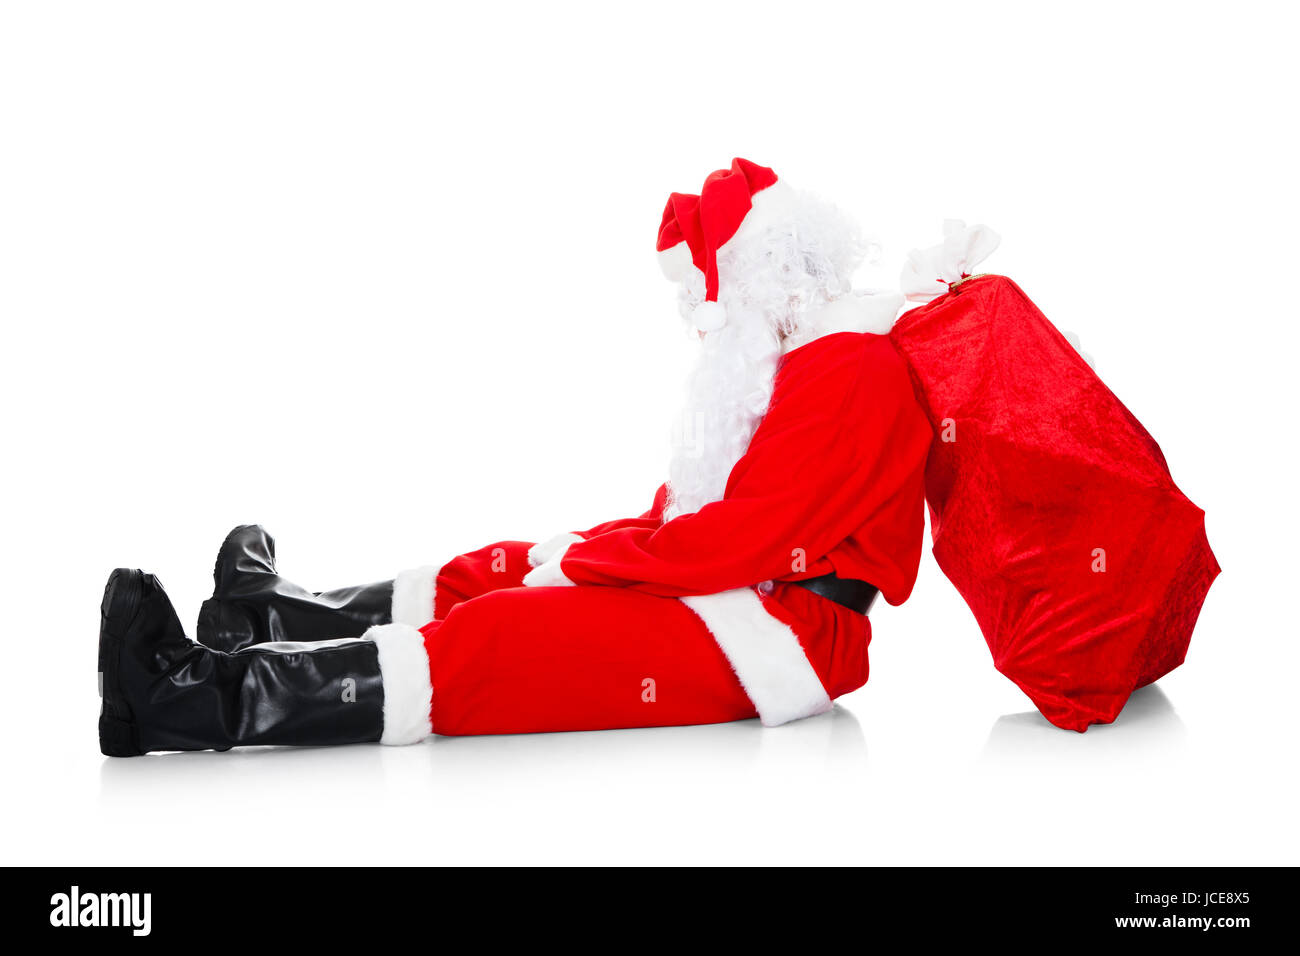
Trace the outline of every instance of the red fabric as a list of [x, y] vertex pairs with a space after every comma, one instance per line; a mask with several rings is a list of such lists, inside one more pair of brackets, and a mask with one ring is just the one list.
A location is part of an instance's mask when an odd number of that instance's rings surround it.
[[819, 338], [785, 355], [778, 370], [771, 403], [746, 452], [732, 470], [723, 499], [659, 526], [620, 526], [571, 545], [560, 563], [564, 573], [577, 584], [611, 585], [667, 596], [709, 594], [770, 580], [796, 580], [829, 572], [874, 583], [891, 604], [902, 603], [914, 584], [923, 536], [923, 471], [932, 432], [913, 392], [906, 366], [887, 337], [860, 333], [838, 333]]
[[499, 589], [521, 587], [523, 578], [531, 568], [526, 557], [531, 543], [518, 541], [501, 541], [453, 558], [439, 570], [435, 579], [434, 620], [444, 619], [453, 607], [463, 602]]
[[775, 183], [778, 179], [773, 170], [736, 157], [728, 170], [716, 170], [707, 177], [699, 195], [675, 193], [670, 195], [660, 226], [657, 241], [657, 251], [664, 251], [684, 241], [688, 244], [694, 265], [704, 273], [706, 278], [706, 300], [716, 301], [718, 292], [717, 250], [733, 236], [751, 208], [753, 195]]
[[585, 531], [575, 532], [585, 539], [605, 532], [627, 527], [639, 527], [653, 529], [658, 528], [663, 522], [663, 515], [667, 502], [668, 485], [662, 484], [656, 492], [651, 508], [637, 518], [621, 519], [603, 523]]
[[[761, 602], [767, 613], [790, 627], [827, 693], [832, 699], [862, 686], [868, 675], [869, 620], [787, 582], [832, 571], [875, 583], [894, 604], [903, 601], [914, 583], [923, 533], [923, 470], [931, 433], [901, 358], [887, 337], [842, 332], [811, 342], [782, 359], [768, 412], [731, 476], [724, 500], [666, 524], [661, 520], [668, 490], [660, 486], [651, 509], [639, 517], [598, 524], [570, 547], [562, 568], [578, 584], [608, 584], [614, 587], [523, 588], [528, 542], [499, 542], [450, 560], [437, 575], [436, 620], [423, 628], [430, 661], [433, 729], [440, 734], [516, 733], [718, 722], [753, 717], [756, 712], [712, 633], [676, 596], [713, 593], [768, 580], [778, 581]], [[654, 701], [646, 700], [646, 679], [654, 681]]]
[[[499, 541], [475, 551], [455, 557], [438, 571], [435, 584], [434, 618], [441, 620], [456, 604], [495, 590], [522, 586], [522, 579], [531, 568], [527, 556], [532, 543], [517, 541]], [[636, 518], [618, 519], [603, 523], [585, 531], [575, 532], [584, 538], [625, 527], [656, 528], [660, 526], [667, 499], [667, 484], [659, 486], [650, 509]]]
[[890, 335], [911, 368], [917, 392], [937, 433], [926, 473], [935, 558], [975, 613], [998, 669], [1019, 685], [1050, 722], [1077, 731], [1115, 719], [1133, 690], [1159, 678], [1183, 661], [1200, 607], [1219, 568], [1205, 536], [1203, 513], [1176, 488], [1158, 445], [1024, 293], [1009, 278], [979, 277], [901, 318]]
[[[621, 588], [526, 588], [517, 586], [526, 562], [527, 542], [499, 542], [451, 560], [438, 577], [438, 603], [444, 617], [423, 627], [433, 692], [431, 719], [435, 733], [449, 735], [520, 733], [710, 723], [752, 718], [756, 712], [723, 653], [699, 617], [679, 601]], [[793, 630], [829, 696], [836, 697], [860, 687], [867, 680], [870, 625], [866, 619], [798, 587], [777, 585], [763, 607]], [[647, 679], [653, 681], [653, 700], [647, 699]]]

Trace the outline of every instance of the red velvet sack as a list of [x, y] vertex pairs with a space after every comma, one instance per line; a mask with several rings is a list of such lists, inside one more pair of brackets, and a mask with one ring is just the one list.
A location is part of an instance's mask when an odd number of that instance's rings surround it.
[[910, 366], [915, 388], [936, 432], [925, 474], [936, 561], [974, 611], [999, 671], [1016, 683], [1053, 724], [1077, 731], [1114, 720], [1134, 690], [1158, 679], [1183, 662], [1204, 595], [1220, 569], [1206, 539], [1203, 512], [1180, 492], [1155, 441], [1016, 284], [1002, 276], [982, 276], [966, 280], [939, 298], [902, 316], [890, 336]]

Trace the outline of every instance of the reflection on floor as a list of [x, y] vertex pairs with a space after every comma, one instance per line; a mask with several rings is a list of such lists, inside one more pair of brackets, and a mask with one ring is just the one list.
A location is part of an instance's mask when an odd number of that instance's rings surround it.
[[1136, 691], [1116, 720], [1110, 725], [1093, 725], [1083, 734], [1062, 730], [1052, 725], [1036, 711], [1005, 715], [997, 719], [990, 732], [979, 761], [984, 767], [1003, 767], [1028, 763], [1039, 764], [1067, 760], [1076, 765], [1094, 761], [1113, 762], [1118, 759], [1151, 760], [1176, 753], [1185, 746], [1186, 729], [1168, 697], [1158, 685], [1153, 684]]
[[[861, 726], [852, 712], [837, 705], [831, 712], [771, 731], [752, 721], [699, 726], [549, 734], [473, 737], [436, 737], [412, 748], [383, 748], [372, 744], [337, 748], [246, 748], [224, 753], [165, 754], [127, 760], [104, 759], [101, 770], [101, 795], [110, 802], [116, 793], [135, 801], [143, 792], [165, 800], [225, 791], [320, 790], [335, 794], [368, 791], [385, 778], [423, 776], [422, 786], [435, 788], [511, 787], [526, 779], [624, 776], [723, 781], [733, 775], [823, 773], [830, 768], [858, 772], [866, 769], [867, 745]], [[1113, 725], [1095, 725], [1082, 735], [1056, 728], [1035, 711], [1004, 715], [996, 720], [975, 765], [984, 769], [1067, 762], [1075, 768], [1093, 761], [1151, 760], [1176, 753], [1184, 745], [1186, 730], [1165, 693], [1154, 685], [1138, 690]]]
[[722, 782], [737, 774], [823, 772], [830, 767], [864, 769], [867, 745], [856, 716], [838, 705], [828, 713], [776, 729], [764, 729], [756, 720], [697, 726], [566, 733], [469, 737], [436, 737], [410, 748], [387, 748], [369, 744], [323, 748], [243, 748], [224, 753], [207, 752], [163, 754], [131, 759], [104, 759], [101, 769], [101, 797], [110, 802], [117, 796], [136, 803], [144, 792], [160, 800], [204, 798], [220, 791], [263, 792], [282, 788], [335, 795], [372, 790], [376, 782], [423, 777], [422, 786], [443, 789], [514, 787], [527, 780], [605, 777], [689, 778], [697, 784], [710, 778]]

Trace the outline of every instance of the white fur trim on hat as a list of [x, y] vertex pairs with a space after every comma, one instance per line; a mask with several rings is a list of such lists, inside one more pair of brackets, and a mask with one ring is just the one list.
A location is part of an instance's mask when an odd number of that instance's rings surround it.
[[405, 624], [418, 628], [435, 619], [436, 581], [438, 570], [430, 565], [400, 572], [394, 581], [391, 611], [392, 622]]
[[751, 206], [734, 234], [718, 250], [719, 255], [731, 243], [737, 241], [743, 242], [749, 237], [759, 235], [774, 224], [790, 219], [798, 205], [800, 195], [782, 180], [778, 181], [754, 194], [751, 198]]
[[404, 745], [418, 742], [432, 733], [430, 718], [432, 691], [428, 658], [423, 636], [419, 630], [406, 624], [373, 625], [362, 637], [376, 644], [384, 695], [383, 710], [383, 728], [380, 743], [387, 745]]
[[668, 249], [657, 252], [660, 267], [665, 277], [674, 282], [682, 282], [686, 280], [693, 270], [699, 272], [698, 268], [694, 264], [688, 242], [683, 240]]
[[[798, 200], [797, 193], [780, 179], [751, 196], [751, 206], [733, 236], [716, 251], [720, 252], [739, 237], [742, 241], [746, 236], [758, 234], [773, 224], [789, 217]], [[675, 245], [657, 253], [661, 270], [670, 281], [683, 282], [692, 274], [701, 272], [694, 263], [688, 243], [683, 239]]]
[[680, 598], [705, 624], [727, 658], [765, 726], [774, 726], [830, 710], [833, 705], [795, 634], [787, 625], [771, 615], [754, 589], [743, 588], [711, 595], [689, 596]]

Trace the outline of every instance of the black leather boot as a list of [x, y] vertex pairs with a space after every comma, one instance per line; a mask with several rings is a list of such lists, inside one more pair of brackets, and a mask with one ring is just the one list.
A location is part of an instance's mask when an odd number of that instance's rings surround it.
[[363, 638], [311, 643], [267, 643], [230, 654], [190, 642], [157, 578], [140, 571], [119, 569], [110, 576], [102, 601], [99, 659], [102, 705], [99, 728], [101, 750], [107, 756], [134, 756], [153, 751], [223, 749], [244, 745], [320, 745], [365, 742], [412, 743], [430, 733], [428, 664], [419, 630], [401, 624], [376, 627]]
[[214, 570], [215, 589], [212, 597], [201, 606], [196, 639], [205, 646], [230, 652], [261, 643], [290, 640], [307, 641], [359, 636], [372, 626], [392, 621], [393, 580], [314, 594], [277, 574], [274, 541], [260, 525], [242, 525], [231, 531], [220, 548]]

